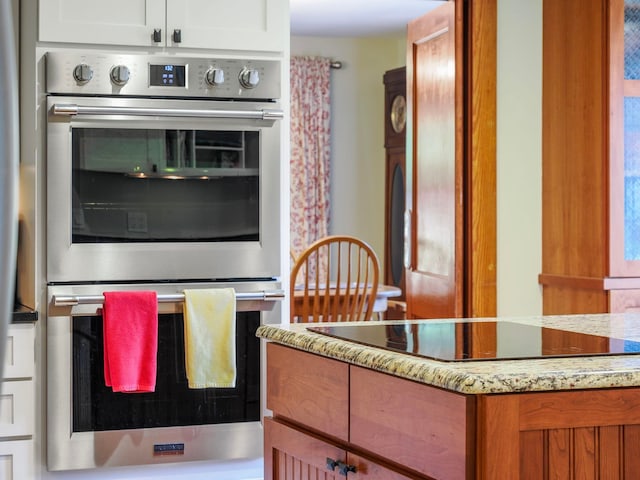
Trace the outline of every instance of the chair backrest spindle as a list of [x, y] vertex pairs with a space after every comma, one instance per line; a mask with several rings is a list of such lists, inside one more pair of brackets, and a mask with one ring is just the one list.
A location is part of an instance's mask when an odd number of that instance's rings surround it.
[[371, 319], [379, 281], [379, 263], [375, 253], [368, 244], [354, 237], [348, 236], [329, 236], [315, 242], [297, 257], [291, 272], [291, 320], [310, 322], [367, 320]]

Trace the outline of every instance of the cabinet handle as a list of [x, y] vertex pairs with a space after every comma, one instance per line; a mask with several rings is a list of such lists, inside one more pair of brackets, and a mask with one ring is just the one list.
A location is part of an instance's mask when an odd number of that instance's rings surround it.
[[173, 36], [173, 42], [176, 43], [181, 43], [181, 30], [179, 29], [174, 29]]
[[337, 467], [339, 462], [338, 462], [335, 460], [328, 457], [326, 459], [326, 466], [328, 470], [333, 471], [334, 471], [336, 467]]
[[340, 475], [347, 476], [348, 473], [355, 473], [357, 468], [353, 465], [349, 465], [340, 461], [337, 462], [338, 470]]
[[162, 38], [162, 36], [161, 29], [154, 29], [153, 34], [153, 40], [156, 44], [157, 43], [161, 42]]

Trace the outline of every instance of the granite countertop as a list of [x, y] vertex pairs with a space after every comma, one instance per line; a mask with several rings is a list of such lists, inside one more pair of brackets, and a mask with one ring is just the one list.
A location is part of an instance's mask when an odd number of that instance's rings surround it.
[[[475, 394], [569, 390], [640, 386], [640, 354], [580, 356], [553, 358], [451, 362], [434, 360], [363, 345], [308, 331], [308, 326], [327, 326], [331, 323], [320, 324], [262, 325], [257, 332], [257, 336], [273, 342], [419, 382], [467, 394]], [[506, 321], [582, 333], [607, 336], [623, 340], [640, 341], [640, 314], [604, 314], [598, 315], [545, 316], [531, 317], [503, 317], [492, 319], [499, 322]], [[437, 321], [456, 323], [462, 321], [469, 322], [482, 321], [487, 319], [453, 319]], [[351, 325], [367, 325], [372, 322], [350, 322]], [[429, 322], [433, 320], [412, 320], [405, 323]]]

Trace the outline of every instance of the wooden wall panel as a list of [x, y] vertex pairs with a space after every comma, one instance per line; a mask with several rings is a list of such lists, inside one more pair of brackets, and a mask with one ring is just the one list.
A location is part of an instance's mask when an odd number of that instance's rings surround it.
[[528, 430], [587, 427], [613, 425], [640, 424], [640, 390], [635, 389], [601, 389], [564, 392], [532, 393], [518, 394], [518, 401], [519, 427], [521, 431]]
[[521, 433], [520, 438], [520, 473], [521, 471], [520, 480], [543, 480], [545, 477], [544, 463], [545, 465], [545, 441], [546, 437], [544, 431], [539, 430], [537, 431], [526, 431]]
[[573, 450], [572, 467], [575, 473], [575, 478], [593, 479], [597, 479], [596, 468], [596, 451], [595, 436], [596, 428], [591, 427], [579, 428], [573, 430]]
[[477, 404], [478, 432], [477, 449], [478, 454], [477, 465], [477, 480], [502, 479], [514, 480], [514, 472], [518, 472], [521, 458], [519, 428], [519, 408], [517, 395], [497, 395], [493, 396], [479, 396]]
[[608, 312], [609, 304], [608, 292], [604, 290], [600, 290], [582, 289], [569, 286], [561, 286], [543, 285], [543, 314], [552, 314], [556, 315], [567, 314], [575, 314], [579, 313], [588, 314], [604, 313]]
[[477, 480], [488, 480], [507, 478], [511, 480], [578, 480], [628, 480], [640, 478], [640, 388], [624, 388], [604, 390], [590, 390], [479, 396], [477, 404], [478, 423]]
[[543, 150], [543, 273], [588, 277], [601, 277], [607, 274], [608, 204], [608, 178], [605, 134], [607, 130], [607, 82], [608, 68], [606, 51], [607, 39], [607, 1], [562, 0], [543, 0], [543, 124], [542, 128]]
[[548, 473], [549, 477], [553, 479], [571, 479], [571, 431], [568, 429], [555, 429], [548, 432], [548, 442], [546, 456], [548, 464], [545, 469]]
[[600, 480], [618, 480], [622, 478], [622, 472], [621, 467], [622, 463], [621, 452], [621, 434], [622, 428], [618, 426], [608, 426], [598, 428], [598, 455]]
[[[576, 277], [578, 285], [583, 278], [602, 279], [609, 274], [609, 231], [608, 94], [608, 2], [604, 0], [543, 0], [543, 71], [542, 180], [542, 275]], [[564, 288], [556, 288], [545, 285], [543, 289], [543, 314], [599, 313], [606, 312], [608, 307], [607, 292], [581, 290], [575, 285], [568, 285]]]
[[[578, 479], [589, 480], [616, 480], [637, 478], [637, 462], [639, 441], [637, 428], [630, 428], [629, 438], [625, 440], [626, 450], [624, 462], [621, 455], [621, 426], [562, 428], [520, 432], [521, 453], [520, 466], [520, 480]], [[626, 476], [623, 476], [622, 464], [628, 464]]]
[[638, 478], [640, 475], [640, 425], [625, 425], [623, 429], [623, 445], [622, 445], [624, 469], [624, 478], [629, 479]]

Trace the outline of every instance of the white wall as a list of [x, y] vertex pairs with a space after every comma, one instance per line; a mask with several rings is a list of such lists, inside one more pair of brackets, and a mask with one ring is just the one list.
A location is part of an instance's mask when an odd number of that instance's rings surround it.
[[542, 266], [541, 243], [541, 169], [542, 149], [541, 142], [542, 106], [542, 0], [498, 0], [497, 102], [497, 271], [498, 315], [536, 315], [542, 312], [542, 297], [537, 278]]
[[384, 183], [385, 169], [384, 132], [384, 91], [383, 76], [385, 71], [405, 65], [405, 36], [373, 38], [338, 38], [295, 36], [291, 38], [291, 55], [323, 56], [342, 62], [344, 68], [332, 71], [331, 87], [332, 129], [331, 199], [332, 203], [330, 233], [355, 235], [367, 241], [374, 249], [383, 263], [384, 249]]

